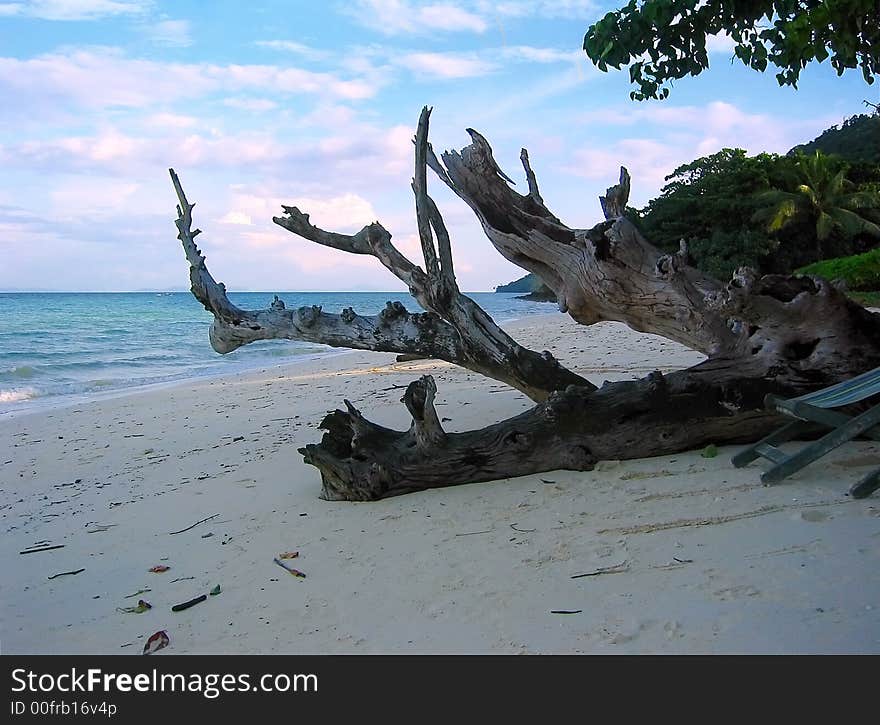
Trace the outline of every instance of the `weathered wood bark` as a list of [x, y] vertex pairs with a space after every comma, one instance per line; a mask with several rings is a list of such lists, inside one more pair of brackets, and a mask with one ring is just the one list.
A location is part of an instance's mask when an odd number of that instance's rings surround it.
[[[323, 498], [334, 500], [372, 500], [428, 488], [499, 479], [558, 469], [591, 470], [599, 460], [633, 459], [679, 452], [713, 444], [753, 442], [781, 424], [779, 418], [764, 411], [763, 400], [769, 393], [791, 397], [836, 382], [834, 372], [804, 368], [787, 351], [769, 368], [765, 356], [711, 358], [696, 366], [664, 376], [656, 372], [639, 381], [608, 383], [596, 390], [572, 386], [518, 416], [475, 431], [456, 434], [436, 434], [430, 438], [415, 436], [416, 418], [409, 432], [394, 431], [372, 424], [347, 402], [348, 412], [338, 410], [326, 417], [320, 426], [327, 430], [320, 444], [300, 448], [306, 461], [321, 470]], [[880, 365], [878, 319], [853, 311], [854, 325], [841, 325], [854, 345], [845, 365], [843, 356], [836, 360], [838, 372], [848, 367], [842, 378]], [[434, 383], [425, 378], [410, 385], [407, 396], [419, 388]]]
[[[600, 460], [638, 458], [691, 449], [708, 443], [750, 441], [773, 426], [777, 420], [757, 410], [764, 393], [774, 387], [735, 375], [733, 368], [710, 367], [663, 376], [657, 372], [640, 381], [611, 383], [595, 391], [576, 386], [555, 394], [525, 413], [479, 430], [462, 433], [444, 433], [431, 404], [435, 384], [428, 375], [410, 384], [402, 400], [413, 415], [413, 424], [407, 432], [391, 430], [370, 422], [346, 400], [347, 411], [335, 410], [320, 425], [327, 430], [321, 443], [300, 449], [306, 461], [319, 469], [322, 477], [322, 498], [330, 500], [372, 500], [430, 488], [493, 480], [558, 469], [589, 470]], [[731, 416], [730, 408], [744, 404], [753, 408], [753, 412]], [[751, 383], [745, 391], [738, 385], [743, 381]], [[420, 401], [420, 408], [408, 401], [415, 398]]]
[[[753, 441], [779, 423], [762, 405], [767, 393], [789, 397], [806, 393], [880, 365], [880, 317], [855, 304], [825, 280], [811, 277], [759, 276], [743, 268], [726, 285], [690, 266], [685, 245], [678, 254], [660, 254], [624, 216], [631, 181], [626, 170], [600, 201], [606, 220], [590, 229], [569, 228], [546, 207], [526, 150], [521, 155], [529, 193], [516, 193], [494, 159], [487, 140], [470, 128], [471, 145], [437, 158], [427, 140], [429, 110], [423, 110], [417, 131], [413, 188], [426, 272], [411, 263], [391, 245], [390, 234], [376, 222], [352, 237], [319, 230], [297, 209], [287, 207], [276, 223], [314, 242], [360, 254], [372, 254], [399, 277], [429, 313], [388, 315], [382, 336], [373, 333], [374, 320], [358, 329], [353, 311], [338, 317], [315, 311], [240, 311], [227, 301], [224, 289], [211, 278], [189, 232], [190, 209], [174, 176], [181, 203], [178, 228], [191, 265], [193, 292], [216, 316], [211, 340], [216, 349], [271, 337], [301, 337], [335, 344], [442, 358], [507, 382], [540, 402], [529, 412], [474, 432], [445, 433], [432, 406], [436, 387], [429, 376], [411, 384], [402, 399], [413, 418], [409, 431], [394, 431], [371, 423], [346, 400], [347, 411], [333, 411], [320, 425], [327, 431], [321, 442], [301, 449], [306, 461], [319, 469], [323, 483], [322, 497], [337, 500], [371, 500], [426, 488], [497, 479], [562, 468], [587, 471], [599, 460], [646, 457], [715, 444]], [[492, 244], [510, 261], [539, 275], [557, 295], [561, 309], [584, 325], [610, 319], [675, 340], [708, 355], [705, 363], [664, 376], [656, 372], [639, 381], [607, 384], [598, 389], [560, 366], [550, 355], [525, 351], [495, 325], [484, 311], [459, 292], [455, 279], [449, 237], [435, 204], [426, 193], [426, 165], [474, 210]]]

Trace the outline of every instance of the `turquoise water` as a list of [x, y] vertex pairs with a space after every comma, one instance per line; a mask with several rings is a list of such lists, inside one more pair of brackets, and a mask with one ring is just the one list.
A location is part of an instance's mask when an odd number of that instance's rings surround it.
[[[255, 342], [223, 356], [215, 353], [208, 342], [208, 329], [213, 317], [188, 293], [0, 293], [0, 315], [5, 325], [0, 331], [0, 415], [147, 385], [222, 374], [292, 362], [304, 356], [328, 355], [338, 351], [322, 345], [284, 340]], [[397, 300], [413, 311], [421, 309], [408, 293], [280, 293], [288, 308], [319, 304], [328, 312], [337, 312], [349, 305], [361, 314], [375, 314], [383, 308], [387, 300]], [[498, 322], [554, 311], [554, 306], [516, 299], [516, 294], [474, 293], [469, 294]], [[243, 292], [228, 294], [233, 304], [246, 309], [267, 308], [274, 293]]]

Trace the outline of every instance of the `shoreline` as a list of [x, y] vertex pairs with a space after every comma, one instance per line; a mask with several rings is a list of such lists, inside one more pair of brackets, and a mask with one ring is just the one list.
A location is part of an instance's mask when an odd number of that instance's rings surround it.
[[[715, 458], [702, 458], [699, 451], [632, 461], [605, 461], [589, 472], [559, 471], [416, 493], [369, 503], [321, 501], [318, 471], [304, 464], [296, 449], [321, 437], [317, 426], [324, 414], [349, 399], [373, 421], [400, 430], [409, 424], [400, 387], [426, 372], [437, 379], [437, 408], [450, 432], [479, 428], [532, 406], [518, 391], [447, 363], [423, 360], [396, 364], [393, 353], [352, 352], [305, 363], [156, 390], [0, 421], [0, 521], [5, 572], [0, 611], [0, 640], [6, 653], [139, 653], [149, 635], [165, 629], [172, 641], [162, 654], [205, 653], [880, 653], [880, 575], [880, 503], [876, 496], [855, 502], [844, 494], [852, 481], [880, 464], [880, 447], [869, 441], [848, 444], [776, 487], [760, 485], [760, 464], [734, 470], [729, 461], [739, 446], [723, 446]], [[670, 369], [695, 362], [695, 354], [655, 336], [640, 335], [612, 322], [586, 330], [558, 312], [509, 325], [524, 346], [549, 350], [595, 382], [641, 376], [644, 368]], [[300, 553], [293, 565], [307, 575], [303, 580], [282, 572], [272, 559], [287, 551]], [[220, 585], [221, 593], [181, 613], [170, 609]], [[153, 606], [143, 613], [125, 612], [141, 598]], [[20, 555], [38, 545], [63, 548]], [[149, 572], [156, 564], [171, 567], [164, 573]]]
[[[172, 379], [111, 388], [105, 390], [97, 389], [81, 392], [59, 394], [39, 395], [12, 402], [0, 403], [0, 406], [9, 405], [8, 409], [0, 409], [0, 421], [14, 419], [26, 415], [67, 408], [78, 405], [87, 405], [94, 402], [181, 385], [191, 385], [203, 380], [219, 379], [267, 371], [273, 369], [304, 364], [317, 359], [331, 358], [352, 353], [381, 354], [347, 348], [334, 348], [328, 346], [328, 349], [317, 352], [306, 352], [280, 362], [273, 362], [269, 360], [253, 361], [240, 361], [237, 370], [214, 371]], [[519, 317], [505, 319], [497, 324], [503, 326], [536, 317], [559, 314], [555, 312], [546, 313], [527, 313]], [[204, 342], [206, 349], [210, 350], [210, 344], [206, 334]], [[218, 353], [211, 353], [216, 358], [223, 357]]]

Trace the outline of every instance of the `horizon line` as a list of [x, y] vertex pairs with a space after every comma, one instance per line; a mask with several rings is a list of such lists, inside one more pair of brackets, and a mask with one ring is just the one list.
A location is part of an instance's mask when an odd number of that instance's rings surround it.
[[[131, 290], [64, 290], [18, 289], [0, 289], [0, 294], [192, 294], [190, 290], [147, 289]], [[344, 294], [412, 294], [407, 290], [249, 290], [241, 289], [239, 290], [227, 290], [227, 294], [246, 293], [273, 294], [314, 294], [321, 293]], [[465, 290], [464, 293], [498, 293], [493, 289], [488, 290]]]

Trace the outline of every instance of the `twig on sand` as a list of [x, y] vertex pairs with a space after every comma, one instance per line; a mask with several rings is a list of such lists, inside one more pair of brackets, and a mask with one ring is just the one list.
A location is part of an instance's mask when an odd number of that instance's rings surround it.
[[512, 523], [509, 527], [515, 531], [522, 533], [529, 533], [534, 532], [537, 530], [535, 529], [521, 529], [517, 528], [517, 523]]
[[221, 514], [218, 513], [198, 521], [186, 528], [173, 532], [169, 532], [169, 535], [173, 535], [185, 532], [194, 528], [200, 524], [215, 518]]
[[575, 614], [582, 613], [583, 610], [551, 610], [550, 613], [553, 614]]
[[597, 576], [604, 574], [622, 573], [628, 571], [628, 565], [626, 560], [620, 563], [612, 566], [600, 568], [592, 572], [578, 574], [570, 577], [572, 579]]
[[85, 571], [85, 568], [80, 568], [80, 569], [58, 573], [47, 577], [50, 580], [59, 577], [67, 575], [75, 575], [84, 571]]
[[37, 548], [33, 548], [25, 550], [19, 552], [20, 555], [40, 552], [58, 549], [62, 548], [66, 545], [57, 545], [45, 546]]
[[177, 612], [182, 611], [191, 607], [207, 599], [207, 595], [203, 594], [188, 601], [183, 603], [172, 606], [171, 609], [173, 612]]
[[306, 578], [306, 575], [302, 572], [294, 568], [287, 565], [280, 559], [276, 557], [273, 559], [276, 564], [287, 571], [291, 574], [299, 578]]
[[490, 530], [476, 531], [471, 532], [459, 533], [455, 534], [455, 536], [465, 536], [490, 533], [494, 530], [490, 529]]

